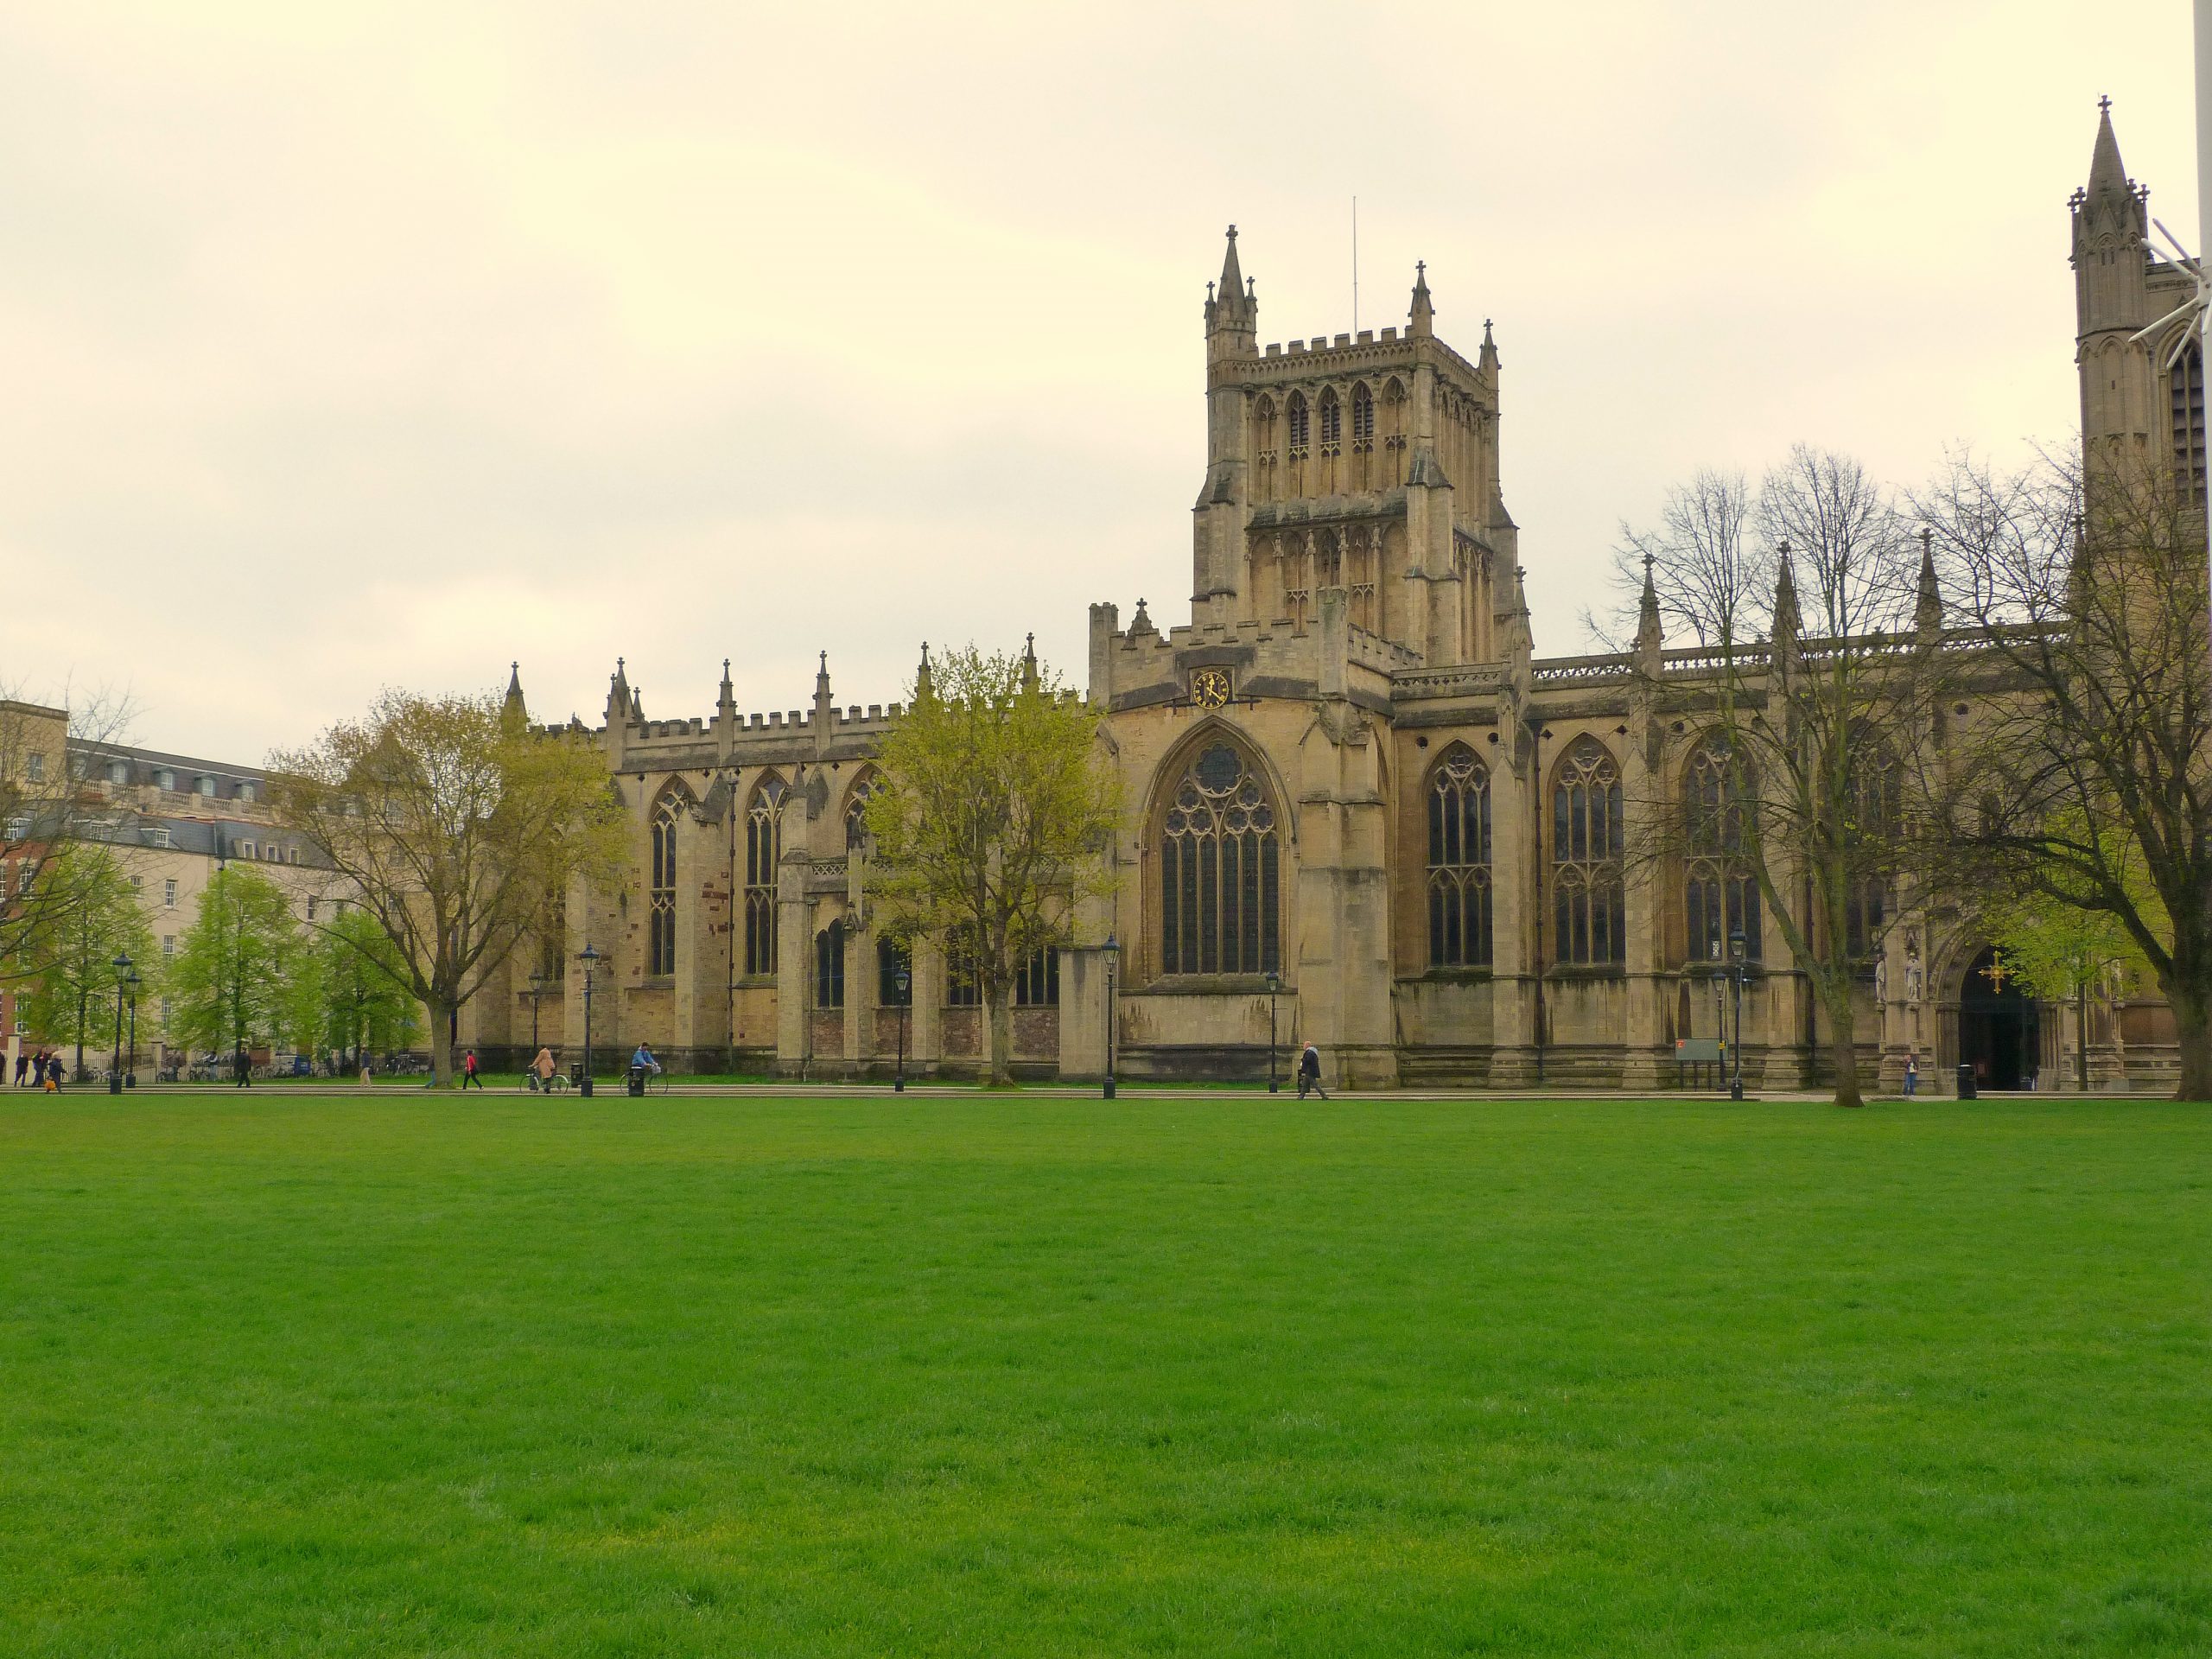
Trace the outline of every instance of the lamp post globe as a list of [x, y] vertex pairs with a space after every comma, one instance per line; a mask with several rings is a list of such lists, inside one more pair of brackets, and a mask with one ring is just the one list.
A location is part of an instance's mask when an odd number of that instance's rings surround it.
[[1109, 1100], [1116, 1097], [1115, 1060], [1115, 980], [1119, 946], [1116, 935], [1111, 931], [1105, 944], [1106, 959], [1104, 1058], [1103, 1081], [1103, 1097]]
[[911, 1001], [911, 972], [907, 966], [902, 965], [896, 969], [893, 982], [899, 1005], [899, 1021], [897, 1069], [894, 1080], [894, 1092], [904, 1092], [906, 1084], [904, 1071], [904, 1058], [906, 1038], [906, 1025]]
[[122, 1040], [127, 976], [132, 970], [132, 963], [127, 953], [120, 952], [111, 963], [117, 976], [115, 1024], [111, 1065], [108, 1080], [108, 1093], [119, 1095], [123, 1089], [122, 1067]]
[[592, 1059], [592, 1005], [594, 988], [594, 969], [602, 958], [589, 941], [577, 957], [584, 968], [583, 1003], [584, 1007], [583, 1057], [582, 1074], [577, 1085], [580, 1096], [589, 1098], [593, 1093]]
[[1745, 1097], [1741, 1058], [1741, 1018], [1746, 950], [1745, 936], [1739, 931], [1730, 934], [1729, 948], [1733, 989], [1733, 1033], [1731, 1046], [1732, 1074], [1730, 1095], [1732, 1100], [1740, 1101]]

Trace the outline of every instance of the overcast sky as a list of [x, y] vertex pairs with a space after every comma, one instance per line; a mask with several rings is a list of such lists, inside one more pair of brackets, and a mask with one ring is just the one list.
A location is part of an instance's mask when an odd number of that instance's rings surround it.
[[2177, 1], [1749, 4], [1090, 6], [334, 3], [198, 2], [0, 10], [0, 679], [31, 695], [127, 686], [142, 744], [250, 761], [363, 707], [379, 686], [487, 688], [518, 658], [535, 713], [598, 721], [618, 654], [655, 719], [709, 714], [725, 655], [743, 709], [800, 707], [825, 647], [841, 703], [897, 698], [924, 639], [1018, 645], [1023, 632], [1079, 682], [1088, 601], [1147, 598], [1161, 626], [1187, 620], [1190, 507], [1204, 469], [1202, 299], [1233, 219], [1268, 341], [1351, 328], [1350, 200], [1359, 196], [1360, 326], [1402, 322], [1414, 259], [1427, 259], [1442, 336], [1471, 353], [1491, 316], [1503, 359], [1503, 476], [1529, 573], [1540, 653], [1574, 652], [1620, 519], [1648, 519], [1667, 483], [1708, 462], [1759, 470], [1799, 437], [1854, 451], [1899, 481], [1920, 479], [1951, 442], [1997, 449], [2069, 434], [2076, 416], [2065, 198], [2085, 178], [2101, 92], [2153, 212], [2196, 242], [2188, 7]]

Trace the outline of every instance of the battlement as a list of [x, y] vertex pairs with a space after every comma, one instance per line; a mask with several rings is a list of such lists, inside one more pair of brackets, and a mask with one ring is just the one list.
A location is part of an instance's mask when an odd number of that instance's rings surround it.
[[[1263, 347], [1263, 356], [1268, 359], [1312, 354], [1376, 344], [1378, 340], [1376, 330], [1360, 330], [1357, 334], [1338, 334], [1332, 336], [1316, 336], [1308, 340], [1294, 339], [1286, 343], [1269, 343]], [[1395, 326], [1380, 330], [1379, 340], [1382, 343], [1396, 342], [1400, 332]]]

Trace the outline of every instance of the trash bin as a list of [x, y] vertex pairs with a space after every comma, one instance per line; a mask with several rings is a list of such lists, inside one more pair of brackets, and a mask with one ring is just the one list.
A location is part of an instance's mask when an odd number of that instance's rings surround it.
[[1961, 1063], [1957, 1067], [1957, 1098], [1963, 1100], [1971, 1100], [1978, 1098], [1977, 1086], [1971, 1065]]
[[571, 1084], [581, 1086], [584, 1080], [584, 1065], [582, 1061], [571, 1062], [569, 1067], [569, 1075]]
[[627, 1092], [632, 1097], [642, 1097], [645, 1092], [645, 1080], [646, 1073], [645, 1066], [633, 1065], [628, 1069]]

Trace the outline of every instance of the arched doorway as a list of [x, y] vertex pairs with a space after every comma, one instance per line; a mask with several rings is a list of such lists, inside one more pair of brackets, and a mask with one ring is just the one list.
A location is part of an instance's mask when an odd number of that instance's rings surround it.
[[1995, 948], [1990, 946], [1975, 957], [1965, 976], [1959, 1005], [1959, 1052], [1961, 1062], [1971, 1068], [1980, 1089], [2010, 1091], [2027, 1088], [2039, 1051], [2039, 1011], [2013, 971], [2002, 963]]

